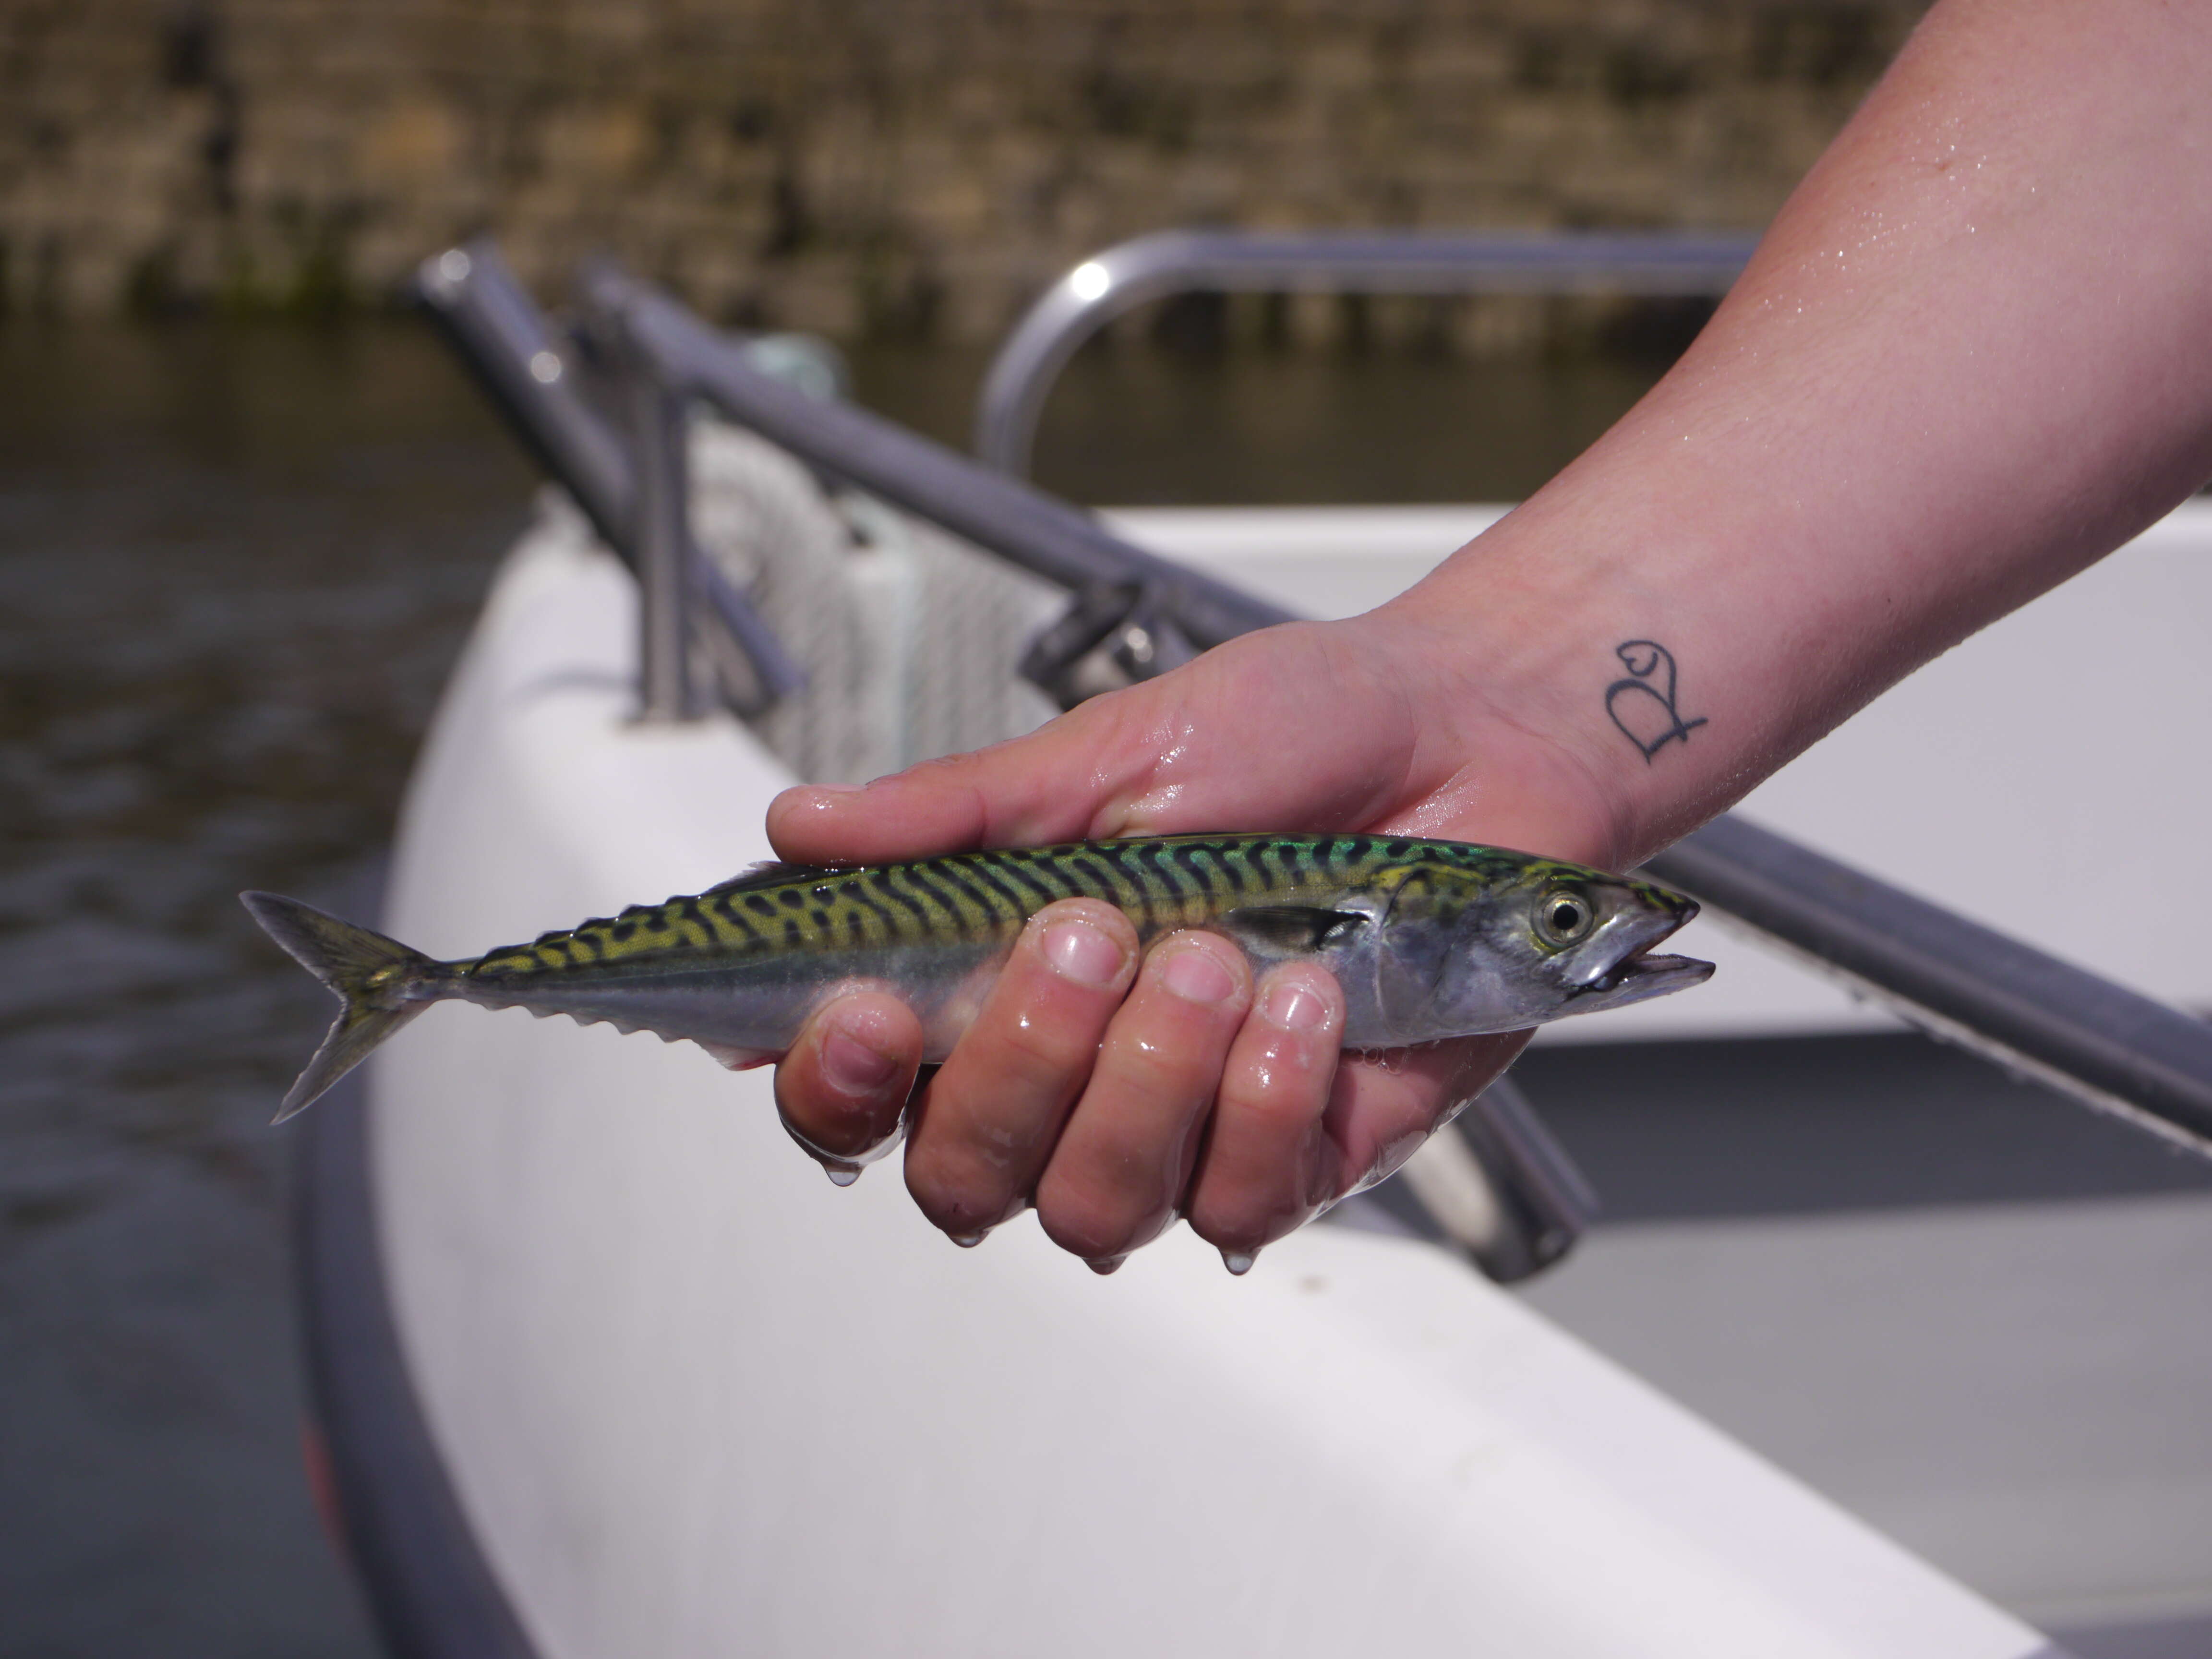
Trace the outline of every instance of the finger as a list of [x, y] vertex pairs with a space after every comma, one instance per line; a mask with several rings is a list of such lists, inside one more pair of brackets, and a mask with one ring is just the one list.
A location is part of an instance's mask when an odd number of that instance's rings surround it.
[[1189, 1225], [1222, 1251], [1232, 1271], [1243, 1272], [1260, 1249], [1312, 1218], [1346, 1184], [1344, 1157], [1323, 1128], [1339, 1063], [1345, 1012], [1342, 994], [1333, 975], [1316, 963], [1292, 962], [1272, 970], [1258, 988], [1254, 1009], [1230, 1051], [1189, 1206]]
[[924, 1046], [920, 1022], [902, 1001], [885, 990], [861, 987], [836, 998], [813, 1012], [776, 1069], [775, 1091], [778, 1109], [787, 1132], [842, 1183], [896, 1143], [904, 1106], [912, 1089]]
[[1431, 1133], [1446, 1123], [1512, 1063], [1533, 1033], [1523, 1031], [1452, 1040], [1414, 1048], [1346, 1054], [1340, 1065], [1322, 1126], [1341, 1163], [1332, 1200], [1372, 1186], [1393, 1174]]
[[[932, 760], [862, 787], [799, 786], [784, 792], [770, 803], [767, 825], [772, 843], [787, 858], [848, 863], [930, 855], [977, 846], [1049, 843], [1111, 834], [1096, 825], [1097, 804], [1122, 789], [1127, 775], [1144, 763], [1111, 732], [1118, 723], [1109, 699], [1099, 697], [1028, 735], [977, 751]], [[1159, 692], [1152, 685], [1138, 689], [1142, 702], [1157, 701]]]
[[1188, 1184], [1200, 1137], [1233, 1039], [1251, 1003], [1250, 969], [1242, 952], [1226, 940], [1200, 932], [1171, 935], [1152, 951], [1127, 1001], [1112, 1020], [1091, 1078], [1036, 1188], [1040, 1222], [1056, 1243], [1094, 1263], [1113, 1262], [1165, 1230]]
[[1134, 927], [1119, 910], [1100, 900], [1060, 900], [1031, 918], [975, 1020], [928, 1087], [912, 1128], [906, 1164], [907, 1185], [927, 1217], [957, 1239], [970, 1239], [1020, 1208], [1042, 1171], [1070, 1108], [1090, 1075], [1101, 1038], [1136, 972], [1138, 945]]

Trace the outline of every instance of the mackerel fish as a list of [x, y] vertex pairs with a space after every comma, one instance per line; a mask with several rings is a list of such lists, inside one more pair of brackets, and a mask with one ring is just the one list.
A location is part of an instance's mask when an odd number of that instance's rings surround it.
[[1049, 902], [1080, 895], [1115, 905], [1146, 943], [1179, 928], [1206, 927], [1235, 940], [1260, 970], [1292, 957], [1317, 961], [1334, 974], [1347, 1001], [1344, 1047], [1372, 1050], [1514, 1030], [1642, 1001], [1704, 981], [1712, 964], [1650, 951], [1698, 912], [1695, 902], [1651, 884], [1565, 862], [1474, 844], [1370, 836], [1195, 835], [963, 853], [909, 862], [843, 869], [764, 864], [696, 896], [675, 897], [461, 961], [439, 962], [381, 935], [272, 893], [240, 896], [262, 927], [343, 1001], [335, 1024], [283, 1101], [278, 1122], [307, 1107], [400, 1026], [436, 1001], [457, 1000], [692, 1041], [734, 1069], [779, 1057], [811, 1012], [838, 988], [866, 981], [906, 999], [921, 1021], [930, 1061], [944, 1059], [971, 1020], [1028, 917]]

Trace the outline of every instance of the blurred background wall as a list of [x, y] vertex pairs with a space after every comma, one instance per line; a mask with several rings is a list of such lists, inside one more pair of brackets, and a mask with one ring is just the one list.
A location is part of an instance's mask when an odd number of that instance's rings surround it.
[[[496, 231], [526, 280], [547, 282], [588, 252], [612, 250], [722, 320], [834, 335], [974, 342], [995, 338], [1044, 281], [1098, 246], [1158, 226], [1760, 226], [1896, 51], [1922, 0], [4, 0], [0, 18], [0, 294], [17, 313], [154, 312], [204, 306], [314, 311], [386, 302], [423, 252], [481, 228]], [[1461, 344], [1512, 344], [1511, 312], [1461, 307]], [[1294, 335], [1341, 326], [1327, 307], [1287, 317]]]

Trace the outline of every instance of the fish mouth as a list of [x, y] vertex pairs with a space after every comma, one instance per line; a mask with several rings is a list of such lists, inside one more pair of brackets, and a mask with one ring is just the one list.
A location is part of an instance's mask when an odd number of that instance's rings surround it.
[[1621, 960], [1607, 973], [1583, 989], [1583, 995], [1604, 997], [1610, 1006], [1662, 995], [1705, 981], [1716, 969], [1713, 963], [1677, 955], [1652, 954], [1647, 947]]
[[1686, 897], [1654, 890], [1654, 896], [1666, 902], [1640, 914], [1620, 918], [1610, 930], [1624, 948], [1609, 965], [1592, 975], [1576, 990], [1577, 1012], [1624, 1006], [1700, 984], [1713, 974], [1714, 963], [1681, 956], [1654, 953], [1655, 948], [1696, 915], [1699, 907]]

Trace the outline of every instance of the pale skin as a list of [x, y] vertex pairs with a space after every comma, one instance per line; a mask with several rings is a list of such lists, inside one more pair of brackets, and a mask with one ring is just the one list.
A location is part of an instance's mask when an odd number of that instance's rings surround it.
[[[2212, 8], [2149, 0], [1943, 0], [1771, 227], [1751, 267], [1683, 362], [1609, 434], [1538, 495], [1400, 599], [1350, 622], [1280, 628], [1235, 641], [1171, 675], [1088, 703], [1027, 738], [919, 767], [857, 791], [793, 788], [771, 806], [769, 832], [785, 858], [844, 864], [985, 847], [1195, 830], [1378, 830], [1504, 845], [1624, 870], [1712, 816], [1907, 672], [2111, 550], [2212, 476]], [[1287, 966], [1256, 983], [1239, 951], [1212, 934], [1176, 934], [1139, 958], [1130, 925], [1109, 906], [1072, 900], [1036, 917], [975, 1025], [915, 1103], [905, 1152], [908, 1187], [929, 1220], [965, 1243], [1032, 1204], [1054, 1241], [1105, 1270], [1182, 1218], [1227, 1255], [1249, 1255], [1397, 1164], [1517, 1054], [1526, 1035], [1467, 1040], [1384, 1063], [1336, 1050], [1343, 1004], [1325, 972]], [[795, 1134], [831, 1160], [863, 1160], [892, 1136], [915, 1079], [921, 1033], [896, 999], [861, 991], [821, 1008], [778, 1071], [777, 1099]], [[1623, 641], [1660, 641], [1681, 666], [1680, 712], [1707, 723], [1647, 757], [1606, 714]]]

